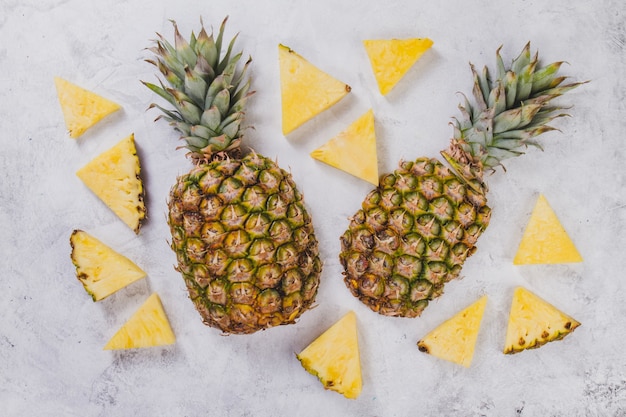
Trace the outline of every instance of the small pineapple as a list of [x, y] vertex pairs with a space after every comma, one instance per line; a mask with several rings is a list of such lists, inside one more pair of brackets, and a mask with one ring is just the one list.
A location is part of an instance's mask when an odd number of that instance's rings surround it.
[[99, 301], [134, 282], [145, 277], [146, 273], [128, 258], [118, 253], [102, 242], [89, 234], [81, 230], [73, 230], [70, 239], [72, 261], [76, 268], [76, 275], [86, 290], [92, 297], [94, 301]]
[[434, 158], [421, 157], [413, 161], [401, 161], [398, 169], [381, 177], [378, 186], [367, 195], [361, 207], [350, 220], [349, 227], [341, 237], [340, 260], [344, 269], [344, 280], [352, 294], [373, 310], [383, 315], [410, 317], [418, 317], [430, 301], [443, 293], [444, 284], [458, 277], [465, 260], [475, 252], [477, 240], [489, 224], [491, 211], [487, 203], [487, 187], [483, 175], [499, 166], [504, 159], [521, 155], [528, 145], [540, 146], [533, 138], [552, 129], [547, 123], [565, 114], [555, 112], [561, 108], [551, 105], [552, 100], [581, 84], [563, 84], [565, 77], [557, 76], [560, 62], [541, 67], [537, 55], [532, 57], [528, 44], [507, 69], [497, 50], [497, 69], [493, 80], [486, 67], [481, 76], [471, 66], [474, 77], [473, 93], [476, 102], [472, 107], [468, 100], [461, 106], [462, 118], [454, 122], [454, 135], [448, 148], [441, 153], [447, 165]]
[[138, 235], [142, 222], [146, 216], [146, 208], [144, 202], [144, 186], [140, 175], [141, 171], [140, 162], [135, 145], [133, 133], [111, 148], [98, 156], [77, 171], [77, 175], [93, 193], [97, 196], [128, 226]]
[[410, 39], [389, 39], [365, 40], [363, 43], [370, 61], [381, 95], [387, 95], [406, 74], [409, 70], [433, 44], [433, 40], [426, 38], [412, 38]]
[[505, 354], [517, 353], [527, 349], [537, 348], [549, 342], [561, 339], [575, 330], [581, 323], [560, 311], [555, 307], [523, 287], [519, 287], [515, 289], [511, 307], [504, 350]]
[[233, 52], [234, 38], [224, 52], [222, 45], [225, 20], [216, 39], [202, 28], [198, 35], [192, 34], [189, 41], [183, 38], [174, 22], [175, 40], [174, 46], [161, 36], [151, 50], [157, 59], [149, 61], [159, 69], [167, 85], [144, 84], [175, 108], [170, 110], [153, 105], [163, 112], [163, 117], [181, 133], [194, 166], [188, 173], [179, 176], [170, 192], [168, 222], [172, 236], [171, 246], [177, 256], [177, 270], [182, 274], [190, 296], [205, 324], [221, 329], [225, 333], [245, 334], [279, 325], [292, 323], [314, 303], [322, 267], [311, 218], [290, 173], [280, 168], [276, 162], [255, 152], [244, 152], [242, 145], [244, 106], [250, 96], [246, 70], [250, 61], [239, 71], [238, 64], [242, 54]]
[[469, 367], [472, 361], [483, 315], [488, 297], [484, 296], [468, 307], [459, 312], [429, 333], [422, 339], [417, 344], [420, 351], [430, 354], [436, 357], [456, 363], [465, 367]]
[[357, 177], [376, 185], [378, 184], [378, 166], [374, 117], [373, 111], [369, 110], [355, 121], [346, 129], [320, 147], [311, 153], [312, 157], [331, 166], [342, 170]]
[[533, 210], [513, 262], [515, 265], [536, 264], [575, 263], [584, 261], [553, 210], [544, 195], [540, 195]]
[[105, 346], [103, 350], [114, 350], [142, 348], [175, 344], [175, 337], [159, 297], [157, 293], [153, 293], [116, 333], [111, 338]]
[[325, 388], [343, 394], [346, 398], [353, 399], [358, 397], [362, 389], [362, 381], [356, 318], [355, 312], [350, 311], [317, 338], [300, 353], [296, 355], [304, 368], [319, 379]]
[[288, 47], [281, 44], [279, 48], [279, 60], [281, 91], [282, 117], [282, 126], [283, 134], [288, 134], [312, 118], [335, 104], [351, 91], [350, 86], [338, 80], [316, 67], [300, 55]]
[[65, 123], [71, 138], [78, 138], [88, 129], [93, 126], [105, 117], [119, 110], [122, 106], [101, 96], [76, 85], [60, 77], [54, 79], [58, 97], [64, 117]]

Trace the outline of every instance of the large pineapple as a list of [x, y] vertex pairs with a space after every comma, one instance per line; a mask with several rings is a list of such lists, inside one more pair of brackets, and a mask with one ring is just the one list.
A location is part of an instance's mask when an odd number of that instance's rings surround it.
[[171, 111], [158, 106], [164, 116], [181, 134], [194, 166], [189, 173], [179, 176], [170, 193], [168, 222], [172, 235], [171, 247], [176, 252], [178, 263], [177, 269], [183, 276], [191, 298], [206, 325], [219, 328], [226, 333], [250, 333], [273, 326], [292, 323], [313, 304], [316, 295], [321, 271], [318, 247], [311, 220], [290, 173], [282, 169], [273, 161], [255, 152], [244, 153], [242, 143], [244, 106], [250, 95], [246, 71], [250, 62], [239, 68], [241, 53], [233, 54], [234, 38], [222, 49], [225, 19], [216, 39], [202, 28], [197, 37], [193, 32], [189, 41], [183, 38], [174, 22], [175, 40], [173, 45], [160, 36], [151, 50], [157, 59], [148, 61], [159, 69], [167, 85], [144, 84], [175, 107]]
[[447, 164], [433, 158], [419, 158], [414, 161], [402, 161], [395, 172], [381, 176], [378, 186], [366, 196], [359, 211], [351, 219], [347, 231], [342, 235], [340, 260], [344, 268], [345, 283], [352, 293], [373, 310], [384, 315], [411, 317], [419, 316], [430, 301], [442, 294], [445, 283], [459, 276], [463, 263], [476, 249], [476, 241], [489, 224], [491, 210], [487, 203], [484, 173], [496, 169], [504, 159], [521, 155], [528, 145], [540, 146], [533, 138], [552, 129], [548, 123], [564, 114], [550, 102], [581, 83], [564, 83], [565, 77], [557, 75], [561, 61], [540, 67], [537, 54], [531, 56], [530, 45], [526, 45], [518, 56], [507, 69], [498, 50], [496, 54], [497, 67], [494, 81], [486, 67], [480, 75], [472, 65], [474, 105], [467, 100], [460, 107], [462, 117], [454, 122], [454, 135], [448, 148], [441, 152]]

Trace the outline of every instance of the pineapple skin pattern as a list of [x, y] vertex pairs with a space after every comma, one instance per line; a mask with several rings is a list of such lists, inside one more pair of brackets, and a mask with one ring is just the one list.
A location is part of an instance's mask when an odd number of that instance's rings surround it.
[[170, 193], [168, 221], [172, 235], [171, 246], [177, 257], [177, 269], [182, 275], [189, 291], [189, 295], [205, 324], [221, 329], [226, 334], [245, 334], [279, 325], [292, 323], [313, 304], [318, 289], [322, 266], [311, 219], [291, 175], [271, 160], [257, 153], [242, 151], [243, 120], [245, 104], [251, 95], [246, 71], [250, 60], [241, 68], [238, 64], [243, 53], [233, 53], [235, 37], [226, 45], [223, 38], [226, 18], [215, 37], [202, 28], [198, 35], [192, 33], [188, 40], [181, 36], [175, 23], [173, 45], [160, 35], [151, 49], [155, 59], [147, 61], [157, 67], [163, 79], [159, 85], [145, 82], [146, 87], [170, 103], [172, 110], [153, 105], [180, 134], [194, 166], [188, 174], [179, 176]]
[[465, 103], [459, 106], [463, 117], [453, 120], [454, 134], [447, 149], [440, 152], [447, 165], [434, 158], [419, 158], [414, 161], [401, 162], [398, 170], [382, 176], [378, 186], [367, 195], [357, 213], [351, 217], [348, 228], [340, 238], [341, 245], [340, 260], [346, 285], [353, 295], [374, 311], [387, 316], [415, 317], [420, 315], [429, 302], [442, 294], [445, 283], [459, 277], [463, 263], [476, 251], [476, 242], [489, 224], [491, 212], [486, 196], [488, 189], [483, 177], [485, 172], [494, 171], [505, 159], [522, 155], [528, 146], [540, 147], [534, 137], [555, 129], [547, 124], [564, 115], [551, 101], [583, 83], [564, 84], [566, 77], [556, 75], [562, 62], [556, 62], [543, 67], [539, 66], [538, 53], [531, 56], [529, 43], [507, 68], [498, 50], [496, 54], [496, 73], [493, 79], [486, 66], [480, 75], [472, 64], [474, 104], [465, 97]]

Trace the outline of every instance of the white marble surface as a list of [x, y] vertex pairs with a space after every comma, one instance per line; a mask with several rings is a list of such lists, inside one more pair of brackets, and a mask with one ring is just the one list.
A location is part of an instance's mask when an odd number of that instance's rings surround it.
[[[626, 300], [623, 251], [626, 246], [626, 186], [624, 142], [626, 107], [626, 7], [623, 0], [487, 1], [446, 0], [426, 3], [406, 0], [370, 1], [151, 1], [3, 0], [0, 4], [0, 121], [1, 130], [0, 245], [0, 415], [5, 416], [464, 416], [626, 416], [626, 358], [624, 354]], [[316, 307], [297, 323], [248, 336], [225, 336], [201, 323], [173, 266], [165, 217], [167, 192], [176, 175], [190, 168], [181, 151], [175, 151], [176, 133], [145, 109], [155, 98], [138, 80], [155, 80], [144, 49], [157, 31], [171, 37], [170, 19], [176, 19], [185, 35], [199, 28], [199, 18], [216, 27], [229, 14], [229, 34], [241, 31], [238, 46], [253, 56], [254, 97], [248, 109], [248, 122], [256, 127], [246, 138], [260, 152], [291, 168], [313, 216], [325, 265]], [[560, 101], [572, 105], [571, 116], [555, 124], [563, 131], [544, 135], [545, 152], [532, 150], [489, 179], [493, 221], [463, 271], [464, 279], [448, 285], [445, 294], [418, 319], [393, 319], [375, 315], [350, 295], [342, 282], [338, 238], [370, 186], [313, 160], [307, 155], [371, 106], [376, 113], [380, 171], [392, 171], [399, 159], [438, 155], [451, 135], [450, 119], [457, 114], [458, 92], [472, 88], [468, 62], [493, 65], [495, 49], [502, 44], [504, 59], [512, 59], [529, 39], [546, 61], [567, 60], [563, 70], [577, 80], [593, 80]], [[80, 166], [131, 132], [135, 133], [144, 169], [150, 218], [137, 237], [84, 187], [74, 174]], [[285, 43], [354, 88], [348, 98], [288, 138], [281, 135], [277, 43]], [[350, 308], [358, 313], [364, 383], [361, 397], [352, 401], [326, 390], [301, 367], [294, 354]], [[129, 256], [148, 272], [148, 278], [101, 302], [93, 303], [74, 276], [68, 240], [74, 227], [89, 231]], [[508, 357], [501, 353], [512, 288], [521, 283], [584, 323], [572, 336], [539, 349]], [[513, 267], [512, 258], [535, 200], [539, 192], [545, 194], [586, 260], [580, 265]], [[484, 293], [490, 296], [472, 368], [465, 369], [418, 352], [415, 344], [429, 329]], [[364, 38], [429, 36], [435, 45], [387, 99], [379, 95], [360, 40]], [[102, 350], [103, 344], [153, 290], [160, 294], [178, 340], [173, 347], [117, 353]], [[76, 141], [66, 135], [53, 83], [58, 74], [117, 101], [125, 108]]]

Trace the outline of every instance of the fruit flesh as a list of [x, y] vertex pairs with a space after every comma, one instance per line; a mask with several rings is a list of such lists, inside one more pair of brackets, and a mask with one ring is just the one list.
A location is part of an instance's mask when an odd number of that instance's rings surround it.
[[471, 365], [482, 320], [488, 297], [484, 296], [468, 307], [459, 312], [429, 333], [422, 339], [418, 342], [418, 346], [421, 351], [442, 359], [450, 361], [466, 367]]
[[279, 45], [278, 51], [279, 59], [281, 93], [282, 125], [283, 134], [287, 135], [306, 122], [335, 104], [345, 96], [352, 89], [348, 85], [325, 73], [285, 45]]
[[365, 40], [363, 43], [367, 53], [381, 94], [386, 96], [406, 74], [409, 70], [433, 44], [433, 40], [426, 38], [414, 38], [410, 39], [397, 39]]
[[60, 77], [54, 79], [58, 97], [64, 117], [65, 123], [71, 138], [78, 138], [88, 129], [93, 126], [105, 117], [121, 108], [118, 104], [74, 84]]
[[355, 312], [349, 312], [310, 344], [297, 356], [304, 368], [319, 379], [325, 389], [333, 390], [350, 399], [355, 399], [360, 395], [362, 388], [362, 379], [356, 320]]
[[517, 353], [527, 349], [538, 348], [547, 343], [559, 340], [572, 332], [580, 325], [578, 321], [559, 310], [549, 303], [523, 287], [516, 287], [511, 306], [506, 336], [504, 354], [510, 354]]
[[374, 185], [378, 185], [378, 165], [373, 111], [369, 110], [355, 121], [346, 129], [319, 148], [313, 151], [311, 155], [313, 158], [369, 182]]
[[104, 347], [104, 350], [117, 350], [154, 347], [174, 344], [176, 339], [162, 305], [160, 298], [157, 293], [153, 293], [143, 304], [113, 336]]
[[97, 196], [129, 227], [136, 233], [139, 233], [142, 221], [146, 218], [146, 208], [144, 202], [144, 189], [141, 177], [141, 167], [134, 140], [134, 134], [131, 134], [111, 148], [96, 157], [75, 173], [91, 191]]
[[549, 264], [582, 262], [583, 259], [543, 194], [541, 194], [538, 198], [513, 261], [514, 265], [535, 264]]
[[74, 230], [70, 238], [70, 243], [72, 248], [71, 259], [76, 268], [76, 275], [86, 290], [92, 297], [94, 301], [99, 301], [136, 281], [145, 277], [146, 273], [128, 258], [120, 254], [89, 234], [81, 230]]

